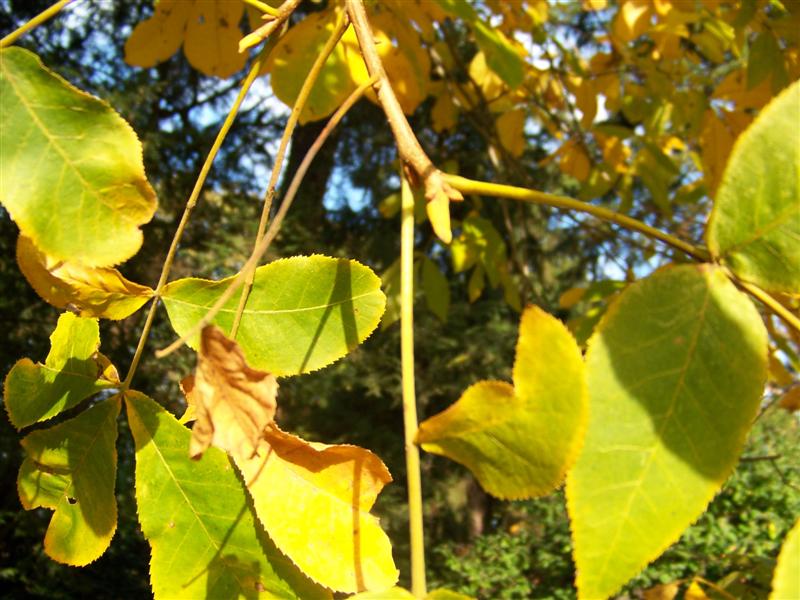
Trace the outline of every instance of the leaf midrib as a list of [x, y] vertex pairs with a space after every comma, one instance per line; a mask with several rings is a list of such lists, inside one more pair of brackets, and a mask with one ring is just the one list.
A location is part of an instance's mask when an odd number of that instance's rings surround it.
[[[356, 296], [352, 296], [337, 302], [290, 309], [272, 309], [268, 310], [248, 309], [246, 307], [242, 314], [249, 315], [273, 315], [297, 313], [315, 311], [334, 307], [363, 298], [380, 293], [379, 288]], [[162, 299], [166, 302], [171, 302], [188, 306], [197, 309], [207, 310], [211, 304], [200, 304], [164, 295]], [[234, 308], [223, 308], [218, 312], [234, 314], [238, 311]]]

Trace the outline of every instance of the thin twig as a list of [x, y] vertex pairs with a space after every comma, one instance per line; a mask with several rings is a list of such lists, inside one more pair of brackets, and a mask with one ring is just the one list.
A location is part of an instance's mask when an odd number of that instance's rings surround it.
[[[348, 17], [342, 13], [335, 27], [322, 50], [317, 56], [303, 83], [286, 124], [276, 155], [267, 189], [265, 195], [262, 212], [254, 244], [256, 247], [264, 235], [271, 209], [275, 191], [288, 146], [297, 123], [313, 88], [326, 62], [349, 25]], [[254, 271], [245, 281], [230, 332], [230, 337], [235, 340], [241, 319], [253, 282]]]
[[272, 17], [279, 17], [280, 15], [279, 9], [273, 7], [259, 0], [243, 0], [245, 4], [249, 5]]
[[140, 337], [132, 361], [125, 379], [122, 385], [122, 389], [128, 388], [141, 358], [155, 315], [160, 295], [167, 281], [179, 243], [187, 223], [200, 195], [213, 162], [234, 121], [243, 101], [260, 70], [267, 51], [262, 50], [250, 69], [242, 84], [239, 92], [222, 125], [199, 173], [193, 189], [188, 199], [181, 218], [168, 251]]
[[239, 43], [239, 51], [240, 53], [256, 45], [265, 39], [270, 35], [284, 22], [290, 17], [302, 0], [286, 0], [281, 6], [276, 9], [276, 15], [268, 15], [268, 21], [263, 25], [241, 39]]
[[0, 48], [4, 48], [14, 43], [20, 37], [53, 17], [61, 11], [66, 6], [74, 0], [60, 0], [51, 6], [37, 15], [15, 30], [0, 40]]
[[735, 279], [736, 284], [742, 289], [765, 305], [768, 309], [784, 321], [791, 328], [800, 333], [800, 319], [776, 299], [767, 292], [754, 284]]
[[226, 290], [203, 317], [181, 337], [167, 347], [156, 352], [156, 357], [161, 358], [177, 350], [204, 327], [210, 323], [223, 307], [233, 296], [243, 284], [250, 271], [254, 271], [262, 257], [279, 231], [281, 224], [293, 201], [300, 184], [313, 160], [324, 143], [347, 112], [375, 82], [375, 78], [371, 78], [350, 95], [330, 119], [309, 150], [298, 168], [280, 208], [266, 233], [242, 269], [233, 279]]
[[346, 8], [354, 27], [365, 64], [370, 75], [377, 77], [375, 89], [378, 100], [386, 116], [393, 133], [400, 157], [403, 161], [424, 184], [427, 209], [435, 233], [446, 243], [450, 243], [452, 236], [449, 219], [449, 202], [462, 200], [463, 196], [444, 179], [442, 172], [437, 169], [424, 151], [406, 118], [389, 81], [378, 53], [372, 31], [368, 21], [363, 0], [345, 0]]

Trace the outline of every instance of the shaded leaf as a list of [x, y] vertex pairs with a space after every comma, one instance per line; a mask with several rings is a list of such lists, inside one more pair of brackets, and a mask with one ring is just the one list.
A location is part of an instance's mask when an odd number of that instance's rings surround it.
[[446, 456], [468, 467], [486, 491], [500, 498], [516, 499], [547, 494], [561, 483], [567, 470], [576, 458], [587, 416], [586, 394], [581, 353], [573, 337], [562, 323], [537, 307], [528, 307], [522, 316], [514, 366], [514, 386], [498, 381], [481, 381], [467, 389], [458, 401], [443, 412], [428, 419], [420, 425], [416, 440], [427, 451]]
[[28, 358], [20, 359], [7, 375], [4, 386], [4, 404], [10, 420], [17, 429], [48, 419], [68, 409], [101, 390], [113, 387], [119, 383], [116, 371], [98, 351], [100, 339], [97, 320], [80, 318], [71, 313], [65, 313], [60, 316], [55, 330], [51, 336], [51, 349], [44, 364], [34, 363]]
[[116, 420], [120, 409], [120, 399], [115, 397], [101, 402], [74, 418], [48, 429], [35, 431], [24, 438], [21, 443], [26, 453], [18, 478], [18, 490], [21, 503], [26, 510], [42, 507], [55, 510], [43, 542], [45, 553], [56, 561], [75, 566], [83, 566], [99, 558], [109, 545], [117, 527], [117, 507], [114, 492], [117, 462], [115, 443], [117, 436]]
[[264, 427], [273, 420], [276, 409], [276, 396], [278, 385], [274, 375], [248, 368], [241, 350], [235, 342], [227, 338], [218, 327], [206, 326], [202, 332], [196, 375], [185, 379], [181, 386], [194, 410], [195, 418], [189, 452], [191, 457], [197, 459], [211, 444], [235, 456], [250, 458], [254, 455]]
[[443, 322], [447, 320], [450, 302], [450, 289], [448, 280], [433, 261], [426, 257], [422, 259], [421, 272], [421, 278], [422, 288], [428, 308]]
[[732, 151], [716, 196], [707, 231], [708, 246], [714, 256], [725, 262], [738, 277], [756, 284], [769, 291], [800, 292], [800, 145], [790, 132], [796, 131], [800, 106], [800, 82], [796, 82], [781, 94], [762, 111], [751, 126], [739, 138]]
[[521, 109], [517, 109], [505, 112], [497, 119], [496, 124], [499, 140], [503, 147], [514, 157], [520, 157], [524, 151], [526, 145], [526, 141], [524, 133], [525, 117], [525, 111]]
[[330, 598], [330, 594], [308, 581], [274, 546], [258, 529], [242, 485], [225, 454], [216, 448], [209, 448], [199, 461], [192, 461], [188, 455], [190, 432], [165, 410], [149, 398], [137, 392], [128, 392], [125, 397], [128, 418], [136, 447], [136, 495], [139, 519], [142, 530], [151, 547], [150, 578], [155, 599], [194, 598]]
[[623, 291], [608, 311], [589, 343], [586, 361], [590, 399], [588, 428], [583, 450], [567, 478], [567, 498], [573, 536], [579, 595], [586, 598], [607, 598], [667, 548], [702, 512], [732, 471], [759, 406], [766, 378], [767, 335], [758, 313], [748, 298], [736, 289], [721, 269], [708, 265], [667, 268]]
[[93, 317], [115, 319], [124, 319], [142, 307], [153, 294], [153, 289], [127, 280], [114, 268], [89, 268], [75, 262], [54, 260], [38, 250], [30, 239], [21, 235], [18, 239], [16, 252], [19, 268], [29, 283], [44, 300], [58, 308], [69, 308], [84, 317]]
[[131, 127], [107, 104], [77, 89], [44, 67], [36, 54], [12, 46], [0, 52], [0, 124], [0, 179], [2, 183], [2, 202], [24, 235], [46, 254], [54, 258], [80, 262], [87, 266], [109, 266], [126, 260], [138, 251], [142, 243], [141, 225], [150, 220], [156, 208], [155, 194], [145, 177], [141, 145]]
[[[237, 340], [250, 366], [280, 376], [300, 374], [318, 369], [342, 357], [366, 339], [376, 327], [384, 310], [386, 299], [380, 288], [380, 279], [367, 267], [355, 261], [314, 255], [307, 257], [301, 256], [278, 260], [257, 269], [252, 289], [243, 314]], [[173, 326], [180, 336], [202, 318], [227, 287], [231, 277], [217, 282], [192, 278], [171, 282], [163, 289], [163, 299]], [[239, 296], [235, 295], [213, 321], [224, 331], [229, 331], [239, 302]], [[188, 342], [195, 349], [199, 339]]]
[[787, 535], [780, 552], [772, 583], [772, 589], [769, 600], [778, 600], [800, 598], [800, 550], [800, 518]]
[[125, 61], [134, 66], [151, 67], [168, 59], [183, 45], [184, 53], [188, 61], [194, 68], [207, 75], [226, 78], [243, 69], [247, 58], [247, 53], [239, 53], [238, 46], [242, 33], [238, 26], [243, 14], [244, 3], [226, 0], [159, 0], [155, 7], [154, 15], [136, 26], [125, 44]]
[[350, 592], [386, 589], [397, 581], [398, 574], [393, 561], [389, 539], [380, 527], [377, 518], [368, 513], [383, 486], [392, 480], [390, 474], [379, 458], [367, 450], [354, 446], [310, 443], [282, 431], [273, 423], [267, 427], [258, 455], [250, 459], [235, 457], [254, 502], [256, 513], [278, 548], [288, 556], [312, 579], [336, 591]]

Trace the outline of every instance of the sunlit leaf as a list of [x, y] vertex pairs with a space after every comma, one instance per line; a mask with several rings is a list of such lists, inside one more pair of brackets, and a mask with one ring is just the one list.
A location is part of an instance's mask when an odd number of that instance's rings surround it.
[[563, 324], [537, 307], [530, 307], [523, 312], [514, 368], [514, 386], [498, 381], [482, 381], [470, 387], [455, 404], [420, 424], [417, 440], [425, 450], [446, 456], [468, 467], [486, 491], [500, 498], [516, 499], [547, 494], [560, 484], [577, 455], [586, 419], [587, 408], [582, 356], [574, 339]]
[[590, 341], [586, 358], [589, 393], [589, 423], [583, 450], [567, 478], [567, 498], [573, 536], [579, 595], [584, 598], [606, 598], [677, 540], [684, 529], [697, 519], [732, 471], [759, 406], [766, 378], [767, 335], [759, 314], [748, 298], [734, 287], [721, 269], [708, 265], [671, 267], [627, 288], [612, 305]]
[[109, 266], [126, 260], [138, 251], [142, 243], [140, 225], [150, 221], [156, 207], [155, 194], [146, 179], [143, 166], [141, 145], [132, 129], [108, 104], [80, 91], [44, 67], [36, 54], [12, 46], [0, 53], [0, 153], [0, 199], [24, 235], [46, 254], [54, 258], [80, 262], [88, 266]]
[[770, 600], [780, 600], [796, 598], [800, 598], [800, 575], [798, 575], [800, 564], [800, 518], [787, 535], [780, 552], [772, 583], [772, 591], [770, 595]]
[[239, 39], [243, 36], [238, 24], [243, 16], [244, 3], [227, 0], [160, 0], [156, 3], [154, 15], [136, 25], [125, 45], [125, 61], [132, 65], [142, 67], [151, 67], [170, 58], [182, 45], [187, 59], [193, 67], [205, 74], [226, 78], [241, 70], [245, 65], [247, 54], [238, 52]]
[[117, 458], [115, 444], [117, 436], [116, 420], [120, 409], [120, 399], [116, 397], [101, 402], [72, 419], [48, 429], [35, 431], [24, 438], [21, 443], [26, 453], [18, 478], [18, 491], [23, 507], [27, 510], [42, 507], [55, 510], [43, 542], [45, 553], [56, 561], [76, 566], [86, 565], [100, 557], [109, 545], [117, 527], [117, 507], [114, 491], [116, 476]]
[[390, 543], [375, 517], [368, 513], [383, 486], [391, 480], [389, 472], [377, 456], [359, 447], [342, 445], [333, 446], [311, 443], [281, 431], [273, 424], [267, 427], [258, 455], [250, 459], [236, 458], [236, 463], [241, 471], [254, 502], [256, 513], [267, 531], [280, 550], [288, 556], [312, 579], [336, 591], [350, 592], [387, 589], [397, 581], [398, 573], [393, 562]]
[[800, 145], [793, 133], [797, 128], [800, 99], [800, 82], [796, 82], [766, 107], [739, 139], [734, 147], [717, 193], [707, 232], [708, 246], [712, 253], [724, 261], [736, 275], [771, 291], [800, 292]]
[[192, 458], [199, 458], [211, 444], [233, 455], [251, 458], [255, 452], [264, 427], [273, 420], [276, 408], [276, 396], [278, 385], [274, 376], [248, 367], [241, 350], [235, 342], [227, 338], [218, 327], [206, 326], [202, 332], [196, 374], [185, 379], [182, 383], [182, 388], [194, 410], [196, 420], [192, 430], [192, 438], [189, 451]]
[[[398, 587], [393, 587], [387, 590], [362, 592], [348, 597], [348, 600], [414, 600], [415, 596], [405, 589]], [[424, 600], [473, 600], [471, 597], [445, 589], [440, 588], [429, 592], [424, 598]]]
[[189, 459], [190, 432], [171, 415], [152, 400], [137, 392], [127, 392], [126, 399], [127, 413], [136, 448], [136, 496], [141, 529], [151, 547], [150, 578], [155, 599], [202, 598], [330, 598], [330, 594], [308, 581], [274, 546], [258, 528], [241, 483], [225, 454], [216, 448], [209, 448], [197, 462]]
[[499, 140], [502, 145], [513, 157], [520, 157], [524, 151], [526, 144], [524, 132], [525, 116], [524, 110], [520, 109], [517, 109], [505, 112], [497, 119], [496, 124]]
[[612, 29], [613, 39], [622, 43], [626, 44], [637, 38], [649, 29], [653, 8], [652, 0], [621, 0], [619, 11], [612, 22]]
[[71, 313], [65, 313], [60, 316], [56, 329], [51, 336], [51, 349], [44, 364], [34, 363], [28, 358], [20, 359], [7, 375], [4, 386], [4, 404], [10, 420], [17, 429], [48, 419], [76, 405], [93, 394], [118, 384], [117, 372], [98, 351], [100, 340], [97, 320], [80, 318]]
[[[366, 339], [378, 325], [385, 306], [385, 297], [380, 289], [380, 279], [367, 267], [355, 261], [315, 255], [278, 260], [257, 269], [236, 340], [241, 347], [250, 366], [279, 376], [294, 375], [318, 369], [342, 357]], [[176, 281], [164, 287], [163, 297], [173, 328], [181, 335], [202, 318], [231, 282], [230, 278], [217, 282], [191, 278]], [[238, 294], [234, 296], [213, 321], [224, 331], [229, 332], [239, 301]], [[189, 344], [195, 349], [199, 340], [195, 338]]]
[[30, 239], [20, 235], [17, 244], [17, 262], [21, 271], [29, 283], [44, 300], [58, 308], [68, 308], [79, 313], [83, 317], [94, 317], [114, 319], [123, 319], [135, 312], [154, 294], [152, 289], [127, 280], [114, 268], [89, 268], [75, 262], [52, 259], [37, 249]]

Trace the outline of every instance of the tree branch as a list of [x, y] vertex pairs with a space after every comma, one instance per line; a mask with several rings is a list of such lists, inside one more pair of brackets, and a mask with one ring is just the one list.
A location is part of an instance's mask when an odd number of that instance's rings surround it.
[[463, 200], [463, 196], [445, 180], [442, 172], [436, 168], [421, 146], [405, 116], [389, 81], [376, 47], [372, 31], [367, 18], [363, 0], [345, 0], [346, 9], [356, 33], [364, 62], [370, 75], [378, 78], [374, 86], [380, 104], [386, 116], [393, 133], [401, 160], [424, 185], [428, 216], [436, 234], [444, 242], [449, 244], [452, 239], [449, 212], [449, 202]]

